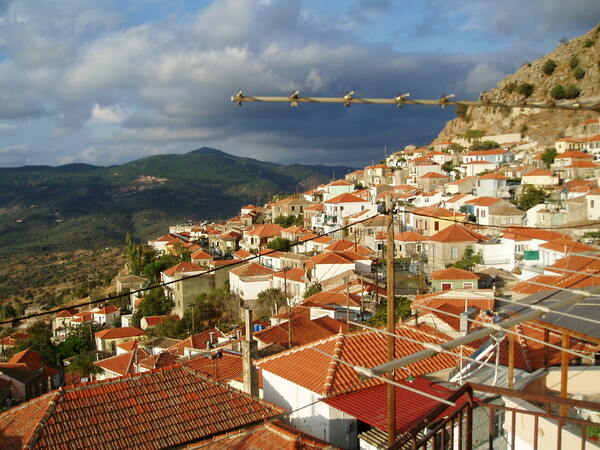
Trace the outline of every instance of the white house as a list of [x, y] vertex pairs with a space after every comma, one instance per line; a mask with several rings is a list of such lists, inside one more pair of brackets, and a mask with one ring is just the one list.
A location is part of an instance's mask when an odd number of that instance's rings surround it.
[[244, 300], [256, 300], [259, 293], [271, 287], [270, 278], [274, 272], [273, 270], [254, 262], [251, 262], [247, 264], [233, 269], [229, 272], [230, 290]]

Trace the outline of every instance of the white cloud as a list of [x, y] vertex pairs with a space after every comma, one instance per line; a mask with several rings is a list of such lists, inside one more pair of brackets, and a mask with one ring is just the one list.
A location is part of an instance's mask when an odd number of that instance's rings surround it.
[[119, 105], [107, 106], [103, 107], [96, 103], [93, 107], [91, 113], [91, 117], [90, 122], [101, 123], [118, 123], [122, 122], [128, 118], [131, 114], [129, 110]]
[[468, 74], [465, 80], [465, 92], [472, 95], [477, 95], [483, 91], [488, 90], [496, 86], [499, 80], [503, 78], [503, 73], [487, 64], [482, 63], [476, 65]]

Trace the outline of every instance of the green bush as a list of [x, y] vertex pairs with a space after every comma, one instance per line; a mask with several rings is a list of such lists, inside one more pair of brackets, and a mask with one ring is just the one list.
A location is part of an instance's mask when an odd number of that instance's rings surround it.
[[585, 40], [583, 45], [584, 45], [585, 48], [588, 48], [594, 46], [596, 41], [590, 38], [589, 38]]
[[556, 62], [551, 59], [547, 59], [549, 60], [546, 60], [542, 67], [542, 71], [547, 75], [551, 75], [555, 70], [557, 66]]
[[562, 85], [558, 84], [551, 89], [550, 93], [551, 97], [557, 100], [560, 100], [565, 98], [565, 87]]
[[[506, 89], [509, 94], [511, 94], [516, 91], [518, 85], [514, 82], [511, 82], [506, 85]], [[599, 64], [600, 66], [600, 61]]]
[[580, 96], [580, 90], [577, 85], [573, 84], [571, 84], [565, 88], [565, 98], [568, 99], [574, 99]]
[[528, 83], [524, 83], [520, 85], [519, 86], [517, 92], [521, 95], [522, 95], [526, 98], [530, 97], [533, 93], [534, 91], [534, 87], [532, 84]]
[[581, 66], [577, 66], [573, 71], [573, 73], [574, 77], [578, 80], [582, 79], [585, 75], [585, 71]]
[[569, 64], [571, 68], [571, 69], [575, 69], [576, 67], [580, 65], [580, 60], [578, 56], [579, 55], [573, 55], [570, 59]]

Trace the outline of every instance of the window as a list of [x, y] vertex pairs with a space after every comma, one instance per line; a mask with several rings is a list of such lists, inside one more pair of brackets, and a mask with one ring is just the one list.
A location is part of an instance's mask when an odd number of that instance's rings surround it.
[[434, 223], [434, 229], [435, 231], [439, 231], [439, 223], [440, 222], [436, 221]]
[[471, 282], [464, 282], [463, 285], [463, 289], [473, 289], [473, 283]]
[[485, 218], [486, 217], [486, 213], [485, 210], [481, 209], [480, 211], [479, 209], [480, 215], [481, 218]]
[[416, 247], [416, 251], [418, 252], [422, 252], [422, 244], [417, 244]]
[[451, 259], [455, 260], [458, 259], [458, 247], [456, 246], [452, 246], [451, 249]]
[[451, 290], [452, 288], [452, 283], [448, 282], [444, 283], [441, 283], [441, 289], [442, 291]]

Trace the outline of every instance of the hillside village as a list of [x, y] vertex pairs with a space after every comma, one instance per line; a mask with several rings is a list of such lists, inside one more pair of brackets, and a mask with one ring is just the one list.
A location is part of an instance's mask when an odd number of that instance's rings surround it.
[[[119, 303], [109, 297], [91, 309], [64, 308], [51, 319], [53, 344], [65, 343], [74, 330], [92, 329], [94, 374], [66, 370], [72, 359], [56, 364], [30, 348], [11, 354], [11, 349], [31, 336], [24, 326], [0, 341], [2, 356], [9, 355], [0, 365], [0, 402], [11, 407], [0, 415], [0, 446], [9, 448], [55, 446], [72, 443], [89, 448], [119, 438], [123, 446], [238, 448], [241, 442], [262, 449], [266, 442], [282, 447], [295, 443], [307, 448], [387, 448], [386, 383], [377, 378], [361, 379], [358, 368], [374, 368], [387, 362], [386, 336], [380, 332], [387, 298], [386, 256], [393, 239], [395, 297], [404, 308], [395, 326], [394, 358], [407, 358], [426, 349], [437, 349], [431, 357], [409, 363], [396, 370], [396, 438], [404, 444], [423, 436], [464, 447], [483, 445], [525, 448], [561, 443], [570, 447], [600, 434], [600, 396], [597, 363], [600, 340], [600, 312], [594, 307], [600, 282], [599, 243], [600, 235], [600, 119], [580, 123], [567, 138], [561, 130], [541, 141], [524, 140], [519, 133], [438, 141], [426, 148], [409, 147], [386, 156], [385, 160], [308, 191], [260, 205], [242, 205], [238, 215], [220, 223], [178, 224], [147, 244], [158, 255], [190, 255], [185, 260], [159, 271], [159, 280], [148, 279], [138, 267], [114, 280]], [[227, 319], [222, 324], [203, 316], [200, 299], [218, 290], [227, 290]], [[140, 316], [138, 309], [157, 281], [171, 310], [164, 314]], [[161, 336], [151, 331], [187, 319], [192, 324], [185, 339]], [[497, 333], [444, 351], [441, 344], [491, 328]], [[538, 310], [539, 316], [502, 330], [497, 324]], [[551, 308], [575, 293], [584, 299], [554, 313]], [[388, 239], [386, 219], [391, 212], [394, 238]], [[205, 329], [195, 330], [194, 314]], [[440, 411], [441, 400], [454, 404]]]

